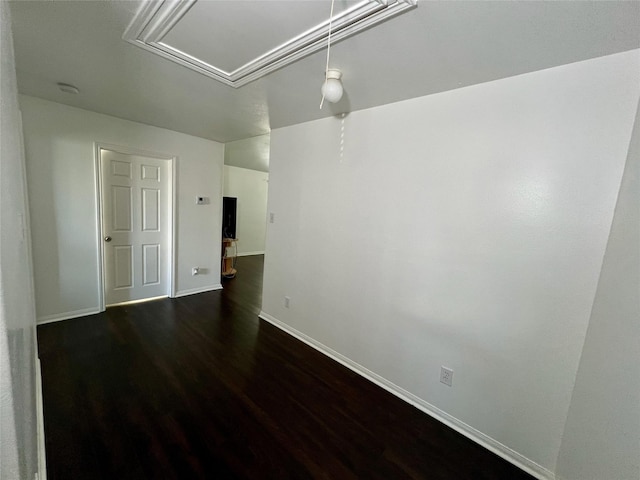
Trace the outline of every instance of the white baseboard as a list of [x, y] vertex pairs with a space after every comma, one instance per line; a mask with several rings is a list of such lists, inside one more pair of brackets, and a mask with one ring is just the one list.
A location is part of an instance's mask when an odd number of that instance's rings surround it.
[[183, 290], [176, 292], [175, 298], [206, 292], [211, 291], [219, 290], [223, 289], [222, 284], [215, 284], [217, 285], [202, 287], [195, 288], [193, 289]]
[[95, 307], [90, 308], [56, 314], [46, 316], [42, 317], [38, 317], [36, 322], [38, 325], [70, 319], [100, 313], [99, 308]]
[[357, 363], [261, 310], [259, 317], [298, 339], [369, 380], [451, 428], [540, 480], [555, 480], [554, 473], [490, 437], [441, 410], [422, 399], [387, 380]]
[[46, 480], [47, 476], [46, 467], [46, 453], [45, 448], [44, 425], [43, 405], [42, 386], [42, 380], [40, 360], [37, 356], [35, 359], [36, 375], [36, 422], [37, 444], [38, 466], [38, 471], [36, 474], [36, 480]]
[[253, 252], [248, 252], [238, 253], [237, 256], [240, 257], [256, 255], [264, 255], [265, 253], [265, 251], [255, 251]]

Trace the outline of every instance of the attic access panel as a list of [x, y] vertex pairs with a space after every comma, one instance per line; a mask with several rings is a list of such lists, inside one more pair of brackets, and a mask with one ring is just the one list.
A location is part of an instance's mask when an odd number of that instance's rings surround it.
[[[124, 40], [235, 88], [242, 86], [303, 57], [326, 47], [329, 25], [330, 1], [255, 0], [248, 1], [146, 0], [123, 35]], [[340, 40], [414, 7], [417, 0], [336, 0], [332, 25], [332, 42]]]

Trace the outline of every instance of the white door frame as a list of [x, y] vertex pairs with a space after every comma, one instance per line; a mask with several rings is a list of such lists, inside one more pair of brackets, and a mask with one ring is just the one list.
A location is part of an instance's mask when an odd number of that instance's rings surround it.
[[98, 258], [99, 309], [100, 313], [106, 310], [105, 299], [104, 245], [103, 241], [102, 214], [103, 210], [102, 199], [103, 182], [100, 163], [101, 159], [100, 149], [108, 150], [123, 154], [145, 156], [170, 162], [171, 180], [169, 184], [169, 226], [170, 230], [169, 241], [170, 245], [169, 252], [170, 257], [168, 262], [169, 268], [168, 296], [173, 299], [176, 295], [175, 285], [176, 257], [176, 228], [177, 203], [176, 199], [177, 195], [176, 180], [177, 165], [178, 157], [170, 155], [123, 146], [98, 142], [94, 142], [94, 156], [96, 203], [97, 207], [96, 211], [97, 243], [99, 253]]

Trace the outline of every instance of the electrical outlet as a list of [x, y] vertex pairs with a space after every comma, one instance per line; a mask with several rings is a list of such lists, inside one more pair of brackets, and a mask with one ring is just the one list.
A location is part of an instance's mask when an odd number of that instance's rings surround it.
[[200, 272], [200, 268], [198, 267], [192, 267], [192, 276], [198, 275]]
[[441, 366], [440, 381], [442, 383], [451, 387], [452, 385], [453, 370], [444, 366]]
[[290, 297], [286, 296], [284, 298], [284, 304], [285, 308], [289, 308], [290, 306]]

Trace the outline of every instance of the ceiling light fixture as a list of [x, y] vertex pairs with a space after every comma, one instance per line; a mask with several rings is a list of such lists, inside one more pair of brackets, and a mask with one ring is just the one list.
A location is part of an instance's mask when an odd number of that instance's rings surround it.
[[326, 73], [326, 77], [321, 89], [324, 100], [325, 99], [329, 102], [334, 103], [338, 102], [343, 96], [343, 86], [341, 81], [342, 73], [340, 70], [334, 69], [329, 69]]
[[336, 103], [342, 98], [344, 90], [341, 80], [342, 74], [340, 70], [329, 68], [330, 52], [331, 45], [332, 25], [334, 6], [335, 0], [332, 0], [329, 21], [329, 26], [327, 44], [327, 53], [325, 73], [325, 80], [321, 88], [322, 98], [320, 105], [320, 109], [322, 109], [325, 99], [331, 103]]
[[57, 83], [58, 88], [63, 92], [71, 94], [79, 94], [79, 89], [73, 85], [59, 82], [60, 83]]

